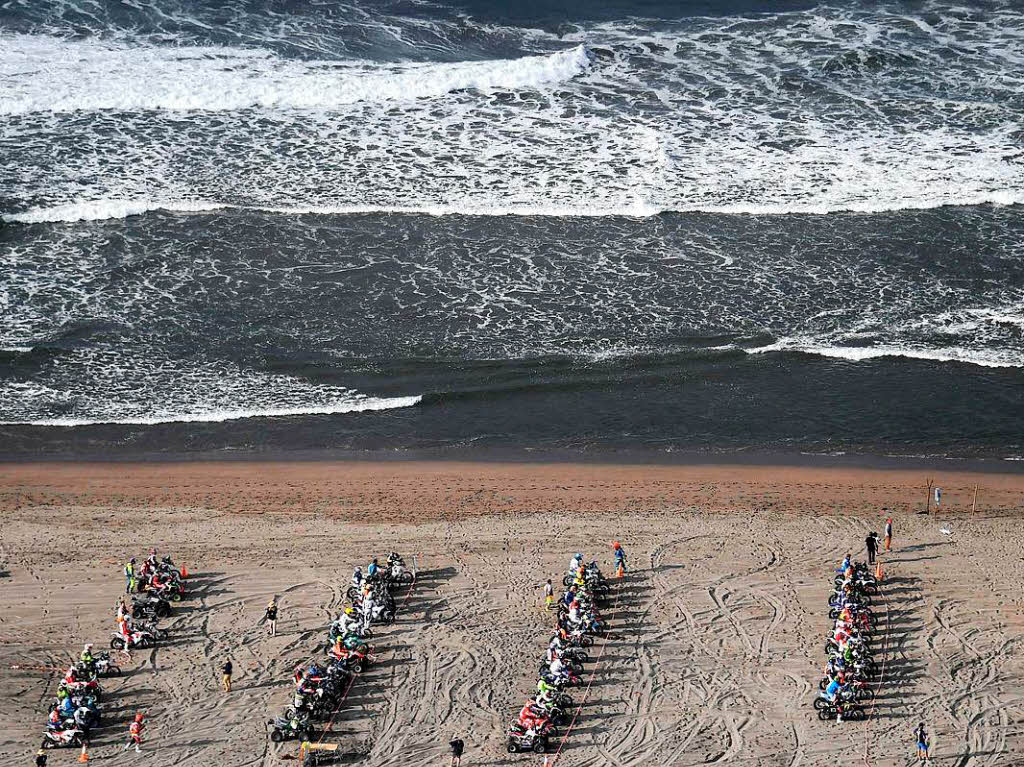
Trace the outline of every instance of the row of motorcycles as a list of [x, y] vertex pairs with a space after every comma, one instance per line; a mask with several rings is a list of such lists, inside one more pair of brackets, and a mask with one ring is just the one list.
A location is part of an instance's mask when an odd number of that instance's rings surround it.
[[120, 668], [107, 652], [92, 654], [93, 644], [86, 644], [78, 662], [69, 667], [59, 682], [56, 699], [48, 708], [47, 724], [41, 744], [41, 748], [80, 747], [89, 740], [91, 730], [100, 726], [101, 716], [99, 708], [102, 692], [99, 682], [100, 677], [121, 675]]
[[[159, 620], [170, 616], [173, 602], [179, 602], [185, 595], [185, 576], [170, 557], [159, 558], [154, 548], [147, 559], [135, 571], [134, 580], [138, 592], [131, 594], [131, 605], [119, 601], [117, 605], [117, 630], [110, 635], [110, 649], [127, 651], [152, 647], [169, 637], [167, 630], [158, 627]], [[136, 566], [133, 558], [128, 566]]]
[[307, 741], [312, 739], [316, 731], [315, 723], [329, 719], [340, 703], [354, 675], [359, 674], [375, 662], [373, 647], [366, 642], [372, 635], [373, 625], [393, 623], [397, 607], [394, 593], [400, 586], [411, 585], [415, 577], [399, 554], [391, 551], [383, 567], [375, 557], [364, 574], [360, 567], [356, 568], [346, 592], [346, 606], [330, 627], [326, 644], [320, 648], [327, 654], [325, 658], [300, 665], [294, 672], [295, 691], [291, 703], [279, 717], [268, 721], [271, 740], [275, 742], [298, 738]]
[[599, 605], [607, 596], [609, 588], [596, 563], [584, 564], [582, 553], [577, 553], [571, 560], [563, 582], [566, 589], [553, 606], [557, 613], [556, 630], [548, 645], [544, 659], [540, 664], [536, 692], [525, 704], [508, 728], [507, 749], [510, 753], [529, 751], [544, 753], [559, 736], [558, 728], [571, 722], [575, 705], [567, 689], [578, 684], [595, 635], [605, 632], [605, 625], [600, 615]]
[[819, 684], [820, 692], [813, 704], [821, 721], [863, 721], [868, 717], [865, 707], [875, 696], [874, 681], [876, 670], [872, 647], [874, 636], [875, 621], [871, 608], [873, 598], [879, 596], [878, 585], [867, 564], [852, 561], [848, 554], [834, 574], [834, 587], [828, 599], [829, 616], [835, 623], [825, 643], [826, 665], [824, 674]]
[[[101, 726], [101, 715], [99, 706], [103, 693], [99, 682], [101, 678], [121, 675], [121, 668], [108, 651], [93, 653], [93, 643], [84, 646], [77, 663], [68, 668], [58, 685], [56, 700], [49, 707], [42, 748], [79, 747], [89, 742], [91, 731]], [[110, 648], [118, 650], [151, 646], [159, 639], [168, 637], [166, 630], [156, 627], [156, 621], [171, 614], [170, 602], [163, 597], [170, 594], [169, 587], [165, 586], [159, 589], [145, 588], [141, 594], [133, 594], [131, 608], [119, 600], [117, 607], [118, 631], [111, 635]], [[146, 563], [146, 570], [155, 576], [158, 583], [176, 582], [175, 591], [180, 595], [184, 593], [183, 579], [169, 558], [159, 560], [154, 549]], [[148, 577], [138, 583], [152, 583]]]

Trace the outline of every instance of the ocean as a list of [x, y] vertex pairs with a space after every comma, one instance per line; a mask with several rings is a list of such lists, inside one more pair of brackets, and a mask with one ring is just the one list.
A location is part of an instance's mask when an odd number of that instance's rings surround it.
[[1021, 459], [1024, 445], [1024, 4], [1004, 2], [501, 2], [196, 0], [13, 0], [0, 6], [0, 451], [6, 458], [358, 453], [456, 455], [490, 450], [587, 456], [776, 453]]

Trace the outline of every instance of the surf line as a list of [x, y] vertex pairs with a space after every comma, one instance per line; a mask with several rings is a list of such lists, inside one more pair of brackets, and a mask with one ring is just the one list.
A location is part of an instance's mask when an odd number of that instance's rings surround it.
[[[871, 709], [868, 720], [875, 718], [877, 705], [876, 704], [877, 696], [883, 686], [888, 653], [888, 646], [891, 627], [889, 602], [884, 594], [884, 587], [880, 587], [878, 592], [885, 606], [886, 622], [886, 629], [883, 639], [882, 662], [877, 681], [873, 683], [875, 687], [875, 693], [872, 697]], [[871, 737], [870, 729], [865, 728], [865, 744], [864, 761], [865, 767], [871, 767], [871, 759], [870, 755]]]
[[[336, 718], [347, 698], [358, 674], [352, 674], [342, 696], [333, 712], [316, 744], [321, 745], [326, 737], [330, 733]], [[413, 579], [410, 584], [402, 604], [402, 609], [404, 610], [417, 584], [418, 578], [418, 559], [414, 557]], [[398, 612], [396, 609], [395, 615], [397, 619]]]
[[[545, 756], [543, 764], [547, 767], [554, 767], [574, 727], [591, 690], [592, 684], [601, 665], [607, 647], [611, 640], [610, 631], [605, 633], [605, 638], [597, 657], [586, 686], [571, 720], [562, 737], [557, 750], [551, 758]], [[616, 613], [618, 606], [621, 589], [616, 587], [614, 600], [611, 613]]]

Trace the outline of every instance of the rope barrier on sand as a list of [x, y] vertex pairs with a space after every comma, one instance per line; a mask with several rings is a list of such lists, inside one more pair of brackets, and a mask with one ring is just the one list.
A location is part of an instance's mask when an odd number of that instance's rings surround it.
[[[545, 756], [544, 763], [547, 767], [554, 767], [575, 725], [589, 694], [604, 655], [605, 650], [609, 643], [606, 632], [606, 638], [602, 645], [579, 703], [554, 755], [550, 757]], [[617, 588], [615, 592], [615, 598], [612, 608], [612, 613], [617, 610], [621, 590]]]
[[[867, 718], [869, 723], [876, 713], [876, 698], [881, 689], [884, 682], [885, 668], [887, 660], [887, 651], [891, 624], [889, 604], [883, 592], [883, 584], [879, 583], [878, 595], [882, 598], [886, 613], [886, 629], [883, 640], [882, 661], [877, 681], [872, 683], [875, 688], [875, 693], [872, 697], [871, 708]], [[870, 767], [870, 746], [871, 742], [870, 733], [866, 728], [865, 733], [865, 746], [864, 759], [865, 767]]]

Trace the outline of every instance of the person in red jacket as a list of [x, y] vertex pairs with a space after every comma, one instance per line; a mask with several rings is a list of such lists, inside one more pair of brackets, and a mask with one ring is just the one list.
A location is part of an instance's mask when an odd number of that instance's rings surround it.
[[144, 727], [144, 715], [141, 713], [137, 713], [134, 720], [129, 727], [129, 736], [122, 750], [127, 751], [133, 744], [137, 753], [141, 753], [141, 738]]

